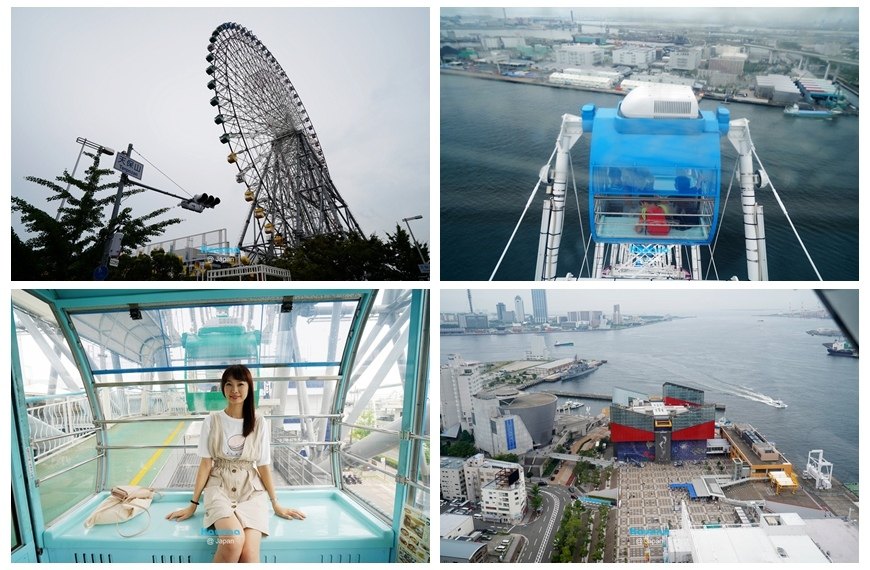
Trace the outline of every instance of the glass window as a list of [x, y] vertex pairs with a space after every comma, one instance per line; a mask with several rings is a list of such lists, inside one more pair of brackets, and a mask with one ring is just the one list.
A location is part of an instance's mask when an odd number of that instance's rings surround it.
[[667, 241], [693, 243], [708, 243], [712, 238], [715, 227], [718, 192], [718, 172], [710, 169], [663, 167], [599, 167], [592, 168], [590, 204], [594, 236], [599, 241]]

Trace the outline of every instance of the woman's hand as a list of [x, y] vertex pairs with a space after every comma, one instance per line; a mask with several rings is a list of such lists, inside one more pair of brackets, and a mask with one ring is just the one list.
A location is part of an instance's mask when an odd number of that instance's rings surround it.
[[193, 516], [196, 510], [197, 505], [191, 503], [188, 507], [174, 511], [170, 513], [166, 516], [166, 519], [171, 520], [175, 520], [179, 522], [189, 518]]
[[283, 507], [275, 501], [273, 504], [273, 509], [276, 515], [283, 518], [288, 519], [298, 519], [300, 520], [305, 519], [305, 514], [298, 510], [291, 508], [287, 507]]

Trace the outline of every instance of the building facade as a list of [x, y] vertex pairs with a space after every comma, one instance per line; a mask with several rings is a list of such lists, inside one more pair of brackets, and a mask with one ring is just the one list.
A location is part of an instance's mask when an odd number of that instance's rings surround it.
[[514, 300], [515, 312], [516, 321], [520, 323], [524, 322], [526, 317], [525, 316], [524, 303], [522, 298], [517, 295]]
[[547, 305], [546, 290], [540, 289], [534, 289], [531, 293], [532, 297], [533, 311], [533, 316], [535, 324], [543, 324], [548, 322], [548, 312]]
[[523, 394], [513, 388], [503, 387], [494, 390], [476, 393], [472, 399], [473, 429], [476, 447], [492, 455], [508, 453], [522, 455], [532, 450], [537, 445], [546, 445], [551, 441], [555, 417], [557, 397], [544, 393]]
[[610, 408], [610, 423], [611, 437], [617, 458], [624, 461], [651, 461], [666, 463], [675, 460], [695, 460], [707, 458], [707, 442], [715, 436], [715, 406], [704, 404], [704, 391], [665, 382], [663, 386], [663, 399], [659, 401], [633, 401], [626, 405], [613, 403]]
[[593, 45], [577, 44], [563, 44], [554, 50], [555, 59], [557, 64], [563, 67], [572, 66], [590, 67], [602, 64], [604, 53], [602, 49]]
[[690, 71], [697, 69], [702, 60], [703, 49], [697, 47], [691, 47], [678, 50], [671, 53], [667, 68]]
[[624, 65], [632, 67], [645, 67], [656, 60], [656, 48], [651, 48], [632, 47], [614, 50], [613, 55], [613, 65]]
[[472, 396], [482, 390], [484, 385], [484, 380], [482, 376], [482, 364], [478, 362], [467, 362], [458, 355], [449, 355], [447, 364], [441, 366], [440, 394], [441, 430], [445, 431], [459, 424], [461, 429], [469, 432], [473, 432], [472, 409]]
[[523, 469], [519, 464], [488, 459], [481, 453], [466, 460], [465, 466], [466, 486], [469, 500], [480, 501], [482, 515], [485, 520], [507, 523], [516, 523], [521, 520], [527, 505], [526, 487]]
[[466, 482], [464, 472], [465, 459], [454, 457], [442, 457], [440, 463], [440, 493], [442, 498], [453, 500], [458, 499], [467, 500]]

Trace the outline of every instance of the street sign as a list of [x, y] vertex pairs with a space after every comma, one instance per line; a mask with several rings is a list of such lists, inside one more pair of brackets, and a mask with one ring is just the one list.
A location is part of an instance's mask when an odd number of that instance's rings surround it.
[[422, 274], [428, 274], [430, 271], [430, 266], [429, 262], [424, 264], [418, 264], [418, 268]]
[[106, 279], [108, 275], [108, 267], [104, 265], [99, 265], [95, 270], [93, 274], [95, 280], [99, 280], [101, 281]]
[[116, 159], [114, 165], [114, 169], [140, 180], [142, 180], [143, 164], [136, 161], [131, 158], [126, 154], [122, 152], [118, 152], [116, 155]]

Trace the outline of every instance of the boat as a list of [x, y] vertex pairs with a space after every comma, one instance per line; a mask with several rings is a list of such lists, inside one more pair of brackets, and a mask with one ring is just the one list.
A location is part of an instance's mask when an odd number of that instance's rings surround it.
[[828, 355], [837, 356], [841, 356], [858, 357], [858, 353], [854, 346], [847, 340], [840, 339], [832, 343], [822, 343], [828, 349]]
[[803, 108], [798, 104], [796, 103], [792, 105], [784, 108], [784, 114], [787, 116], [814, 118], [831, 118], [840, 113], [827, 109]]
[[583, 377], [592, 373], [607, 361], [589, 360], [583, 360], [575, 358], [575, 362], [568, 367], [565, 371], [561, 373], [560, 380], [568, 380]]
[[827, 328], [818, 328], [806, 331], [806, 333], [812, 336], [823, 336], [838, 337], [842, 334], [839, 330], [835, 329]]
[[772, 400], [770, 405], [771, 405], [776, 408], [787, 408], [787, 404], [786, 404], [781, 400]]
[[560, 342], [557, 342], [553, 345], [556, 347], [570, 346], [574, 346], [574, 342], [570, 341], [564, 341]]

